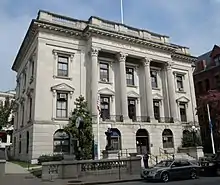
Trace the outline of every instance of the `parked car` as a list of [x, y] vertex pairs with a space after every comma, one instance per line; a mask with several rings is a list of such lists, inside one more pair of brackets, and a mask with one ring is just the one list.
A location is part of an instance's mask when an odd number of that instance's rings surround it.
[[141, 177], [146, 180], [157, 180], [165, 182], [168, 182], [169, 180], [178, 179], [186, 179], [188, 178], [195, 179], [198, 177], [200, 170], [200, 166], [196, 164], [194, 164], [189, 161], [185, 159], [175, 159], [173, 160], [163, 160], [154, 166], [155, 167], [144, 169], [142, 170]]

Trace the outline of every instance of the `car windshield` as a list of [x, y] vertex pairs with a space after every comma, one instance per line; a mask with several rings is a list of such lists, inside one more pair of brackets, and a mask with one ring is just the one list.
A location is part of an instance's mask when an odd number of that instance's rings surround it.
[[159, 163], [154, 166], [156, 167], [169, 167], [171, 165], [172, 161], [160, 161]]

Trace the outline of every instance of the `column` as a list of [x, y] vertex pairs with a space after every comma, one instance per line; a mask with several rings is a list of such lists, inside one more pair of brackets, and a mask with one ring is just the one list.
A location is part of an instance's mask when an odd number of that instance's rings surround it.
[[92, 109], [91, 111], [93, 116], [97, 116], [97, 102], [98, 98], [97, 100], [98, 92], [98, 55], [99, 49], [92, 47], [91, 50], [91, 99]]
[[147, 100], [146, 105], [148, 116], [151, 118], [149, 119], [154, 119], [153, 105], [152, 90], [151, 80], [150, 69], [150, 65], [151, 59], [147, 58], [145, 58], [144, 61], [144, 66], [145, 80], [145, 84], [146, 100]]
[[128, 108], [127, 93], [127, 89], [126, 74], [126, 70], [125, 63], [127, 54], [123, 53], [119, 53], [118, 55], [119, 67], [120, 75], [119, 73], [120, 79], [120, 83], [121, 81], [120, 87], [121, 103], [121, 113], [123, 117], [123, 121], [128, 120]]
[[174, 120], [174, 121], [177, 120], [178, 116], [177, 115], [177, 105], [175, 95], [175, 89], [174, 76], [172, 70], [172, 64], [173, 64], [172, 62], [168, 62], [167, 65], [167, 72], [168, 86], [168, 90], [169, 104], [171, 116]]

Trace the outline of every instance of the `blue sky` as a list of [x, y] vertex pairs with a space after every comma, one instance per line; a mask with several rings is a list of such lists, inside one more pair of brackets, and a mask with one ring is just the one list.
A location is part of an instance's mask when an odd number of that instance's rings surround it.
[[[178, 44], [190, 47], [192, 54], [197, 56], [211, 49], [214, 44], [220, 44], [220, 39], [219, 35], [220, 29], [220, 0], [138, 0], [124, 0], [124, 23], [128, 25], [145, 29], [170, 36], [172, 42]], [[20, 45], [30, 23], [31, 19], [36, 18], [39, 9], [47, 10], [53, 12], [80, 19], [87, 19], [92, 15], [115, 21], [120, 21], [120, 0], [0, 0], [0, 21], [1, 25], [0, 32], [0, 91], [4, 91], [15, 88], [15, 72], [12, 72], [11, 67]]]

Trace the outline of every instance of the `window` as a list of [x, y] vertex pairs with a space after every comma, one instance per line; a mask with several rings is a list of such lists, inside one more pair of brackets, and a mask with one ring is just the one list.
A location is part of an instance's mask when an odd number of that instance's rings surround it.
[[7, 132], [5, 131], [0, 131], [0, 141], [3, 143], [7, 143]]
[[136, 99], [132, 98], [128, 98], [128, 114], [129, 118], [133, 120], [134, 121], [136, 121]]
[[154, 71], [149, 72], [151, 73], [151, 78], [152, 88], [157, 88], [158, 87], [157, 78], [157, 73], [158, 72]]
[[210, 90], [210, 86], [209, 79], [206, 79], [205, 82], [206, 91], [209, 91]]
[[165, 129], [162, 134], [163, 144], [163, 148], [173, 148], [174, 146], [173, 138], [173, 134], [171, 130], [169, 129]]
[[198, 87], [199, 93], [202, 93], [203, 91], [203, 86], [202, 81], [199, 81], [198, 83]]
[[26, 137], [27, 140], [26, 141], [26, 153], [30, 152], [29, 151], [29, 132], [27, 130]]
[[29, 121], [32, 120], [32, 97], [29, 97]]
[[66, 93], [57, 93], [57, 107], [56, 114], [57, 118], [67, 118], [68, 114], [67, 116], [67, 108], [68, 98], [68, 94]]
[[154, 114], [155, 119], [158, 120], [160, 119], [160, 101], [158, 100], [153, 100]]
[[111, 138], [111, 142], [112, 150], [121, 150], [121, 134], [119, 130], [114, 128], [112, 128], [111, 131], [112, 131]]
[[57, 131], [56, 131], [53, 138], [54, 142], [54, 150], [53, 148], [54, 153], [60, 153], [69, 154], [70, 152], [70, 137], [68, 133], [63, 130], [59, 130]]
[[220, 55], [217, 55], [214, 59], [214, 61], [216, 65], [220, 64]]
[[182, 160], [181, 162], [181, 166], [190, 166], [190, 163], [188, 161]]
[[21, 153], [21, 135], [19, 135], [19, 153]]
[[58, 75], [58, 76], [65, 77], [69, 76], [68, 75], [68, 62], [69, 58], [67, 57], [62, 56], [58, 56], [58, 73], [57, 71]]
[[22, 74], [24, 75], [23, 80], [23, 89], [27, 88], [26, 87], [26, 73]]
[[215, 84], [217, 89], [219, 89], [220, 87], [220, 80], [219, 75], [216, 75], [215, 78]]
[[177, 75], [176, 77], [177, 87], [178, 91], [183, 91], [183, 76], [181, 75]]
[[101, 108], [101, 117], [103, 120], [110, 119], [110, 97], [104, 96], [100, 96], [100, 102], [101, 106], [100, 104]]
[[100, 81], [105, 82], [109, 82], [109, 65], [106, 63], [100, 63]]
[[134, 85], [134, 68], [132, 68], [126, 67], [126, 77], [127, 85]]
[[186, 103], [181, 103], [179, 104], [180, 114], [181, 122], [187, 122], [186, 111]]
[[24, 119], [25, 115], [24, 104], [22, 104], [22, 115], [21, 126], [24, 126]]

